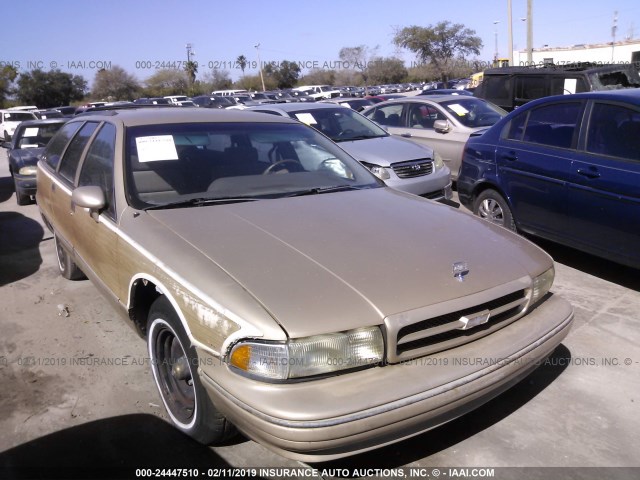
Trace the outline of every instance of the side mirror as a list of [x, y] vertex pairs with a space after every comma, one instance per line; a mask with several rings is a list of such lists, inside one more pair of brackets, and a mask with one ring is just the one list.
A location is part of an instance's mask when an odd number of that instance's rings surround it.
[[436, 120], [434, 123], [434, 127], [435, 131], [442, 133], [446, 133], [450, 130], [450, 126], [448, 120]]
[[91, 216], [97, 221], [97, 216], [100, 211], [105, 208], [106, 204], [104, 193], [100, 187], [96, 186], [84, 186], [76, 188], [73, 192], [71, 199], [72, 205], [88, 209]]

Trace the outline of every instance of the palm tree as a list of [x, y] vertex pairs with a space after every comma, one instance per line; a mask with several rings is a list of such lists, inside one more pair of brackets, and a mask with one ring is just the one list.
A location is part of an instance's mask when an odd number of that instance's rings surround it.
[[239, 55], [236, 60], [237, 63], [240, 67], [242, 71], [242, 76], [244, 76], [244, 72], [246, 67], [248, 63], [247, 58], [243, 55]]

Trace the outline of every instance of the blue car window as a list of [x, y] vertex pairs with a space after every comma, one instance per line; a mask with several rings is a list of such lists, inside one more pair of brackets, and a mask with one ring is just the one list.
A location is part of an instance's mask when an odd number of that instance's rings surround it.
[[581, 102], [562, 102], [544, 106], [531, 110], [525, 129], [523, 140], [528, 142], [563, 148], [571, 148], [573, 139], [583, 106]]
[[640, 112], [620, 105], [596, 103], [593, 108], [587, 134], [587, 144], [586, 148], [588, 152], [596, 154], [619, 157], [636, 161], [640, 161], [640, 125]]

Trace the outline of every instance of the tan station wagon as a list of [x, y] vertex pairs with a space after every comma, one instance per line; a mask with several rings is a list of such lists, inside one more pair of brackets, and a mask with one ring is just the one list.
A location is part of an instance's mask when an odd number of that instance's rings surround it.
[[60, 271], [67, 278], [89, 277], [148, 343], [153, 373], [166, 409], [176, 427], [205, 444], [220, 442], [237, 430], [283, 455], [309, 461], [327, 460], [379, 447], [423, 432], [474, 409], [522, 379], [556, 348], [568, 332], [574, 315], [569, 303], [549, 291], [555, 275], [552, 259], [533, 244], [500, 227], [423, 198], [389, 188], [321, 133], [292, 119], [255, 113], [162, 107], [109, 111], [72, 119], [51, 140], [38, 167], [37, 200], [45, 221], [54, 234]]

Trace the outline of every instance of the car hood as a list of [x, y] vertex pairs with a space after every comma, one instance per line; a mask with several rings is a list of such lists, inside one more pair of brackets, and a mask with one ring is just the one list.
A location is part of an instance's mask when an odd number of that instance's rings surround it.
[[433, 150], [410, 141], [389, 135], [384, 137], [375, 138], [350, 141], [343, 141], [339, 142], [339, 146], [356, 159], [362, 162], [372, 163], [381, 166], [388, 166], [393, 163], [428, 158], [433, 158]]
[[[387, 188], [336, 193], [226, 205], [147, 211], [149, 215], [223, 270], [255, 298], [292, 338], [380, 324], [386, 316], [479, 292], [509, 281], [540, 273], [552, 264], [550, 258], [541, 250], [511, 232], [446, 206]], [[463, 283], [453, 277], [453, 262], [467, 261], [470, 272]], [[191, 278], [192, 283], [206, 282], [208, 278]]]
[[40, 157], [44, 151], [44, 148], [38, 147], [40, 148], [31, 148], [15, 149], [11, 150], [10, 155], [14, 160], [15, 163], [20, 165], [20, 167], [25, 166], [36, 165]]

